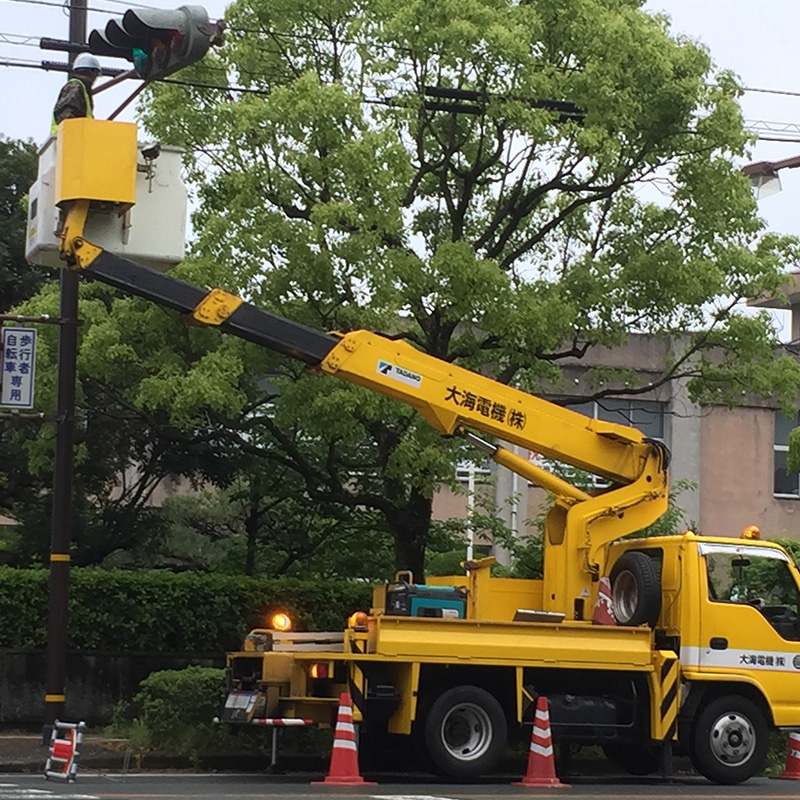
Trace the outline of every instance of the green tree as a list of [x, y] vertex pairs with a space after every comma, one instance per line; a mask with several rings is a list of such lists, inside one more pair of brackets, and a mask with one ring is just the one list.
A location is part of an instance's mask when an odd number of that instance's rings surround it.
[[31, 141], [9, 139], [0, 135], [0, 313], [6, 312], [22, 301], [34, 295], [52, 275], [49, 270], [28, 264], [25, 258], [25, 245], [27, 210], [27, 192], [36, 179], [38, 162], [36, 145]]
[[[675, 337], [671, 356], [655, 384], [683, 375], [696, 399], [733, 403], [743, 387], [763, 393], [793, 393], [799, 372], [792, 359], [773, 360], [770, 321], [734, 314], [735, 305], [760, 290], [777, 290], [783, 266], [795, 255], [793, 243], [762, 233], [747, 182], [734, 166], [748, 144], [736, 99], [739, 90], [730, 74], [715, 71], [701, 46], [668, 36], [665, 20], [644, 13], [639, 2], [555, 0], [534, 4], [481, 0], [429, 4], [411, 0], [332, 4], [240, 1], [228, 10], [228, 42], [218, 58], [198, 68], [196, 75], [217, 83], [228, 73], [257, 94], [159, 86], [144, 115], [153, 132], [187, 146], [200, 197], [196, 273], [251, 296], [259, 304], [317, 327], [347, 330], [358, 326], [395, 332], [401, 315], [403, 336], [433, 356], [479, 369], [491, 361], [499, 378], [533, 390], [558, 378], [560, 363], [593, 347], [620, 345], [631, 330]], [[300, 375], [276, 414], [284, 423], [356, 434], [372, 456], [341, 499], [382, 511], [395, 538], [398, 564], [420, 570], [435, 485], [448, 477], [452, 456], [404, 408], [350, 387], [328, 386]], [[474, 101], [429, 103], [430, 88], [473, 91]], [[541, 100], [571, 101], [581, 112], [580, 119], [542, 106]], [[649, 200], [644, 188], [661, 182], [669, 186], [669, 199]], [[311, 494], [342, 495], [340, 488], [309, 479]], [[283, 451], [301, 473], [309, 468], [303, 453]], [[636, 393], [652, 388], [634, 384], [621, 392]], [[595, 396], [620, 391], [608, 383]]]
[[[37, 149], [32, 141], [9, 139], [0, 135], [0, 313], [4, 313], [35, 294], [53, 274], [48, 270], [28, 264], [25, 259], [25, 246], [27, 211], [27, 194], [37, 175]], [[25, 454], [20, 445], [21, 438], [37, 423], [21, 419], [0, 422], [0, 454], [4, 467], [0, 480], [0, 507], [7, 509], [9, 504], [3, 502], [4, 498], [15, 498], [17, 507], [34, 507], [38, 501], [36, 482], [28, 472]], [[13, 560], [16, 547], [22, 540], [18, 531], [6, 528], [7, 534], [0, 539], [1, 560]]]
[[[671, 343], [663, 371], [644, 386], [634, 374], [602, 372], [595, 396], [644, 393], [670, 380], [687, 377], [693, 399], [734, 404], [744, 390], [787, 398], [797, 391], [798, 367], [791, 358], [774, 359], [770, 318], [737, 314], [742, 299], [779, 288], [783, 270], [796, 256], [795, 242], [763, 232], [747, 182], [735, 166], [748, 147], [732, 75], [714, 68], [708, 53], [696, 43], [669, 36], [666, 20], [644, 12], [640, 0], [479, 0], [334, 2], [238, 0], [228, 10], [226, 44], [218, 53], [184, 74], [223, 88], [229, 79], [248, 91], [164, 84], [153, 89], [143, 110], [146, 127], [163, 140], [184, 146], [199, 202], [193, 258], [177, 272], [183, 278], [236, 291], [261, 306], [323, 330], [368, 328], [400, 335], [437, 358], [494, 374], [527, 390], [561, 389], [561, 365], [596, 348], [623, 345], [631, 332], [651, 333]], [[317, 377], [247, 343], [204, 339], [205, 355], [191, 359], [173, 345], [191, 336], [161, 322], [155, 338], [129, 315], [140, 307], [116, 300], [100, 334], [85, 332], [81, 355], [95, 377], [123, 370], [130, 404], [165, 417], [178, 430], [206, 430], [226, 455], [247, 452], [268, 470], [282, 464], [301, 476], [308, 502], [377, 511], [394, 542], [396, 564], [422, 574], [435, 488], [453, 478], [453, 463], [467, 454], [461, 444], [441, 439], [409, 409], [360, 389]], [[261, 375], [277, 375], [280, 392], [267, 409], [257, 387]], [[128, 344], [129, 337], [150, 342], [150, 352]], [[431, 96], [459, 92], [460, 101]]]

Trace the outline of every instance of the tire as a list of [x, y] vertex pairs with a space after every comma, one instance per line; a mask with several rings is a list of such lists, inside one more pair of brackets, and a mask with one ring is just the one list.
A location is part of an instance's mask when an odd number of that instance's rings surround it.
[[696, 769], [711, 781], [721, 784], [738, 784], [761, 772], [765, 765], [769, 744], [770, 727], [762, 710], [750, 700], [736, 695], [730, 695], [717, 698], [704, 707], [697, 718], [692, 737], [691, 759]]
[[632, 776], [646, 776], [658, 772], [661, 766], [661, 760], [660, 753], [655, 748], [625, 743], [613, 743], [602, 746], [608, 760]]
[[473, 686], [459, 686], [446, 691], [433, 702], [426, 715], [424, 725], [424, 744], [428, 756], [437, 770], [450, 777], [461, 779], [473, 778], [489, 772], [497, 763], [504, 752], [508, 731], [507, 721], [501, 705], [494, 696], [484, 689]]
[[612, 603], [617, 624], [625, 626], [635, 626], [646, 624], [652, 627], [657, 623], [661, 607], [661, 590], [660, 581], [652, 561], [645, 553], [630, 551], [620, 556], [613, 566], [610, 575]]

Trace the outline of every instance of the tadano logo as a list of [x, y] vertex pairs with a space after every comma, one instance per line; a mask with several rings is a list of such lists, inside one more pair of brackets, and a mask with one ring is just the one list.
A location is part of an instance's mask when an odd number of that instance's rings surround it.
[[398, 381], [415, 388], [421, 387], [422, 376], [416, 373], [384, 360], [379, 360], [377, 364], [377, 370], [380, 374]]

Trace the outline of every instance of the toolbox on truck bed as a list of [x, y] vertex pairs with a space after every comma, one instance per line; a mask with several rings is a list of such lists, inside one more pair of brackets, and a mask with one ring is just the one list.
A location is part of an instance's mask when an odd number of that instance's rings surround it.
[[409, 584], [404, 581], [397, 584], [392, 584], [387, 587], [385, 612], [387, 615], [404, 616], [464, 618], [466, 607], [466, 592], [463, 588], [448, 586], [429, 586], [422, 584]]

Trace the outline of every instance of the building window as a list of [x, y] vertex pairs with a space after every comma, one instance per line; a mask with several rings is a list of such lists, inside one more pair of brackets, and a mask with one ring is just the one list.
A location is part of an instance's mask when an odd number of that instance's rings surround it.
[[480, 463], [476, 463], [468, 461], [463, 461], [458, 464], [456, 470], [456, 478], [465, 488], [469, 489], [471, 484], [484, 484], [488, 482], [491, 476], [491, 462], [487, 460]]
[[634, 427], [643, 433], [647, 438], [664, 440], [664, 429], [665, 407], [663, 403], [635, 398], [618, 399], [614, 398], [604, 398], [576, 405], [568, 405], [569, 409], [577, 411], [593, 418]]
[[796, 473], [788, 473], [786, 468], [788, 449], [789, 432], [796, 427], [800, 421], [797, 413], [788, 418], [780, 411], [776, 411], [775, 418], [774, 459], [774, 492], [775, 496], [794, 497], [800, 496], [800, 475]]

